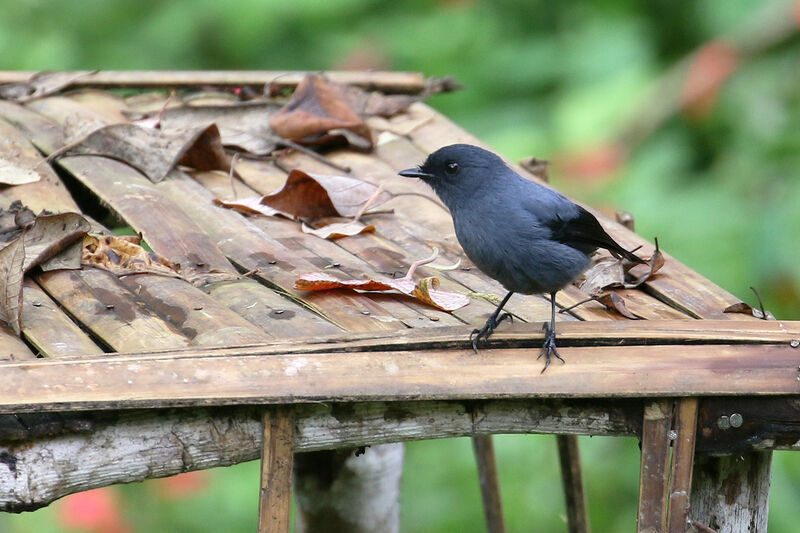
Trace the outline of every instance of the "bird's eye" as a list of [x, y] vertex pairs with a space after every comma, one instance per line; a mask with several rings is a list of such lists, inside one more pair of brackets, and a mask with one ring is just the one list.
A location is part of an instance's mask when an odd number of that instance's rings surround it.
[[453, 161], [450, 161], [445, 164], [445, 169], [447, 173], [453, 175], [457, 173], [459, 169], [459, 164]]

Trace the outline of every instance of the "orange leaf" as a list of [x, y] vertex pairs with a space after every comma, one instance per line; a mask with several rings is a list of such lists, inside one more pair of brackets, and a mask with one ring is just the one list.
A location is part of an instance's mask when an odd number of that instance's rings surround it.
[[355, 280], [341, 280], [331, 274], [324, 272], [312, 272], [299, 276], [295, 282], [295, 288], [299, 290], [328, 290], [346, 288], [364, 291], [387, 291], [394, 290], [445, 311], [452, 311], [460, 308], [468, 304], [469, 300], [466, 295], [439, 290], [439, 280], [434, 277], [425, 278], [417, 283], [408, 278], [375, 280], [371, 279]]

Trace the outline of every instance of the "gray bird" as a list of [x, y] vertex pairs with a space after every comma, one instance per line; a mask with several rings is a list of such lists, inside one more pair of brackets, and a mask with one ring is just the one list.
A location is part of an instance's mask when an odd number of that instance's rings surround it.
[[545, 371], [553, 355], [564, 363], [556, 348], [555, 313], [555, 295], [584, 271], [590, 264], [589, 255], [599, 248], [607, 249], [615, 256], [639, 263], [644, 261], [615, 242], [606, 232], [594, 216], [559, 193], [522, 177], [507, 166], [497, 155], [478, 147], [465, 144], [456, 144], [441, 148], [430, 155], [420, 167], [398, 172], [401, 176], [419, 178], [429, 185], [450, 210], [458, 240], [466, 254], [481, 271], [500, 282], [508, 292], [482, 328], [473, 330], [470, 336], [473, 348], [477, 352], [478, 341], [490, 337], [499, 323], [511, 314], [500, 312], [513, 293], [531, 294], [546, 293], [551, 296], [551, 324], [544, 323], [545, 341], [539, 356], [545, 355]]

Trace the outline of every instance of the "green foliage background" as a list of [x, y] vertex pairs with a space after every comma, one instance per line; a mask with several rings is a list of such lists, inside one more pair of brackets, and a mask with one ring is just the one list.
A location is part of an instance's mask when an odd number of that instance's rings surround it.
[[[743, 299], [755, 303], [748, 287], [754, 285], [777, 318], [800, 319], [800, 44], [796, 34], [741, 64], [722, 89], [712, 111], [702, 119], [673, 116], [632, 151], [628, 160], [611, 175], [591, 181], [568, 175], [558, 163], [569, 154], [604, 142], [626, 121], [658, 75], [692, 50], [751, 21], [757, 4], [745, 0], [548, 2], [519, 0], [371, 2], [367, 0], [219, 1], [30, 0], [5, 3], [0, 23], [1, 69], [324, 69], [362, 67], [421, 71], [430, 76], [453, 75], [466, 86], [462, 92], [435, 97], [430, 103], [513, 160], [530, 155], [553, 160], [552, 183], [574, 196], [608, 211], [623, 207], [636, 215], [637, 231], [647, 237], [658, 236], [663, 249]], [[404, 483], [402, 521], [404, 531], [482, 531], [483, 525], [469, 440], [457, 439], [409, 444]], [[256, 517], [257, 465], [253, 463], [214, 472], [212, 492], [172, 504], [153, 497], [146, 484], [117, 488], [125, 497], [125, 513], [136, 531], [253, 531]], [[501, 436], [497, 441], [509, 530], [565, 531], [555, 446], [549, 437]], [[593, 530], [600, 532], [631, 531], [635, 521], [639, 449], [631, 439], [581, 438]], [[800, 464], [792, 454], [775, 454], [770, 531], [795, 532]], [[57, 531], [51, 509], [16, 517], [0, 517], [0, 531]]]

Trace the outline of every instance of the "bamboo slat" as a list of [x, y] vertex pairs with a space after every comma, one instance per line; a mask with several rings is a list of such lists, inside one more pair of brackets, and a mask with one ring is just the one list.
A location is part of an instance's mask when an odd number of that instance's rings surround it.
[[85, 269], [83, 270], [57, 270], [39, 274], [36, 279], [46, 292], [80, 322], [101, 342], [115, 351], [132, 351], [182, 347], [191, 345], [190, 340], [148, 308], [138, 299], [121, 285], [115, 275], [98, 269]]
[[252, 324], [201, 290], [183, 280], [163, 276], [142, 274], [134, 276], [127, 276], [121, 279], [121, 284], [133, 293], [152, 310], [156, 312], [195, 344], [204, 346], [266, 342], [274, 338]]
[[[97, 71], [77, 79], [70, 85], [74, 87], [160, 88], [179, 87], [224, 86], [238, 87], [243, 86], [263, 87], [267, 83], [279, 88], [296, 86], [310, 72], [306, 71], [109, 71]], [[364, 88], [399, 93], [419, 93], [425, 89], [425, 81], [422, 73], [408, 72], [376, 71], [328, 71], [323, 73], [331, 80], [339, 83], [356, 85]], [[37, 71], [0, 71], [0, 83], [15, 83], [28, 81]]]
[[667, 517], [667, 495], [669, 480], [668, 472], [669, 462], [669, 447], [670, 443], [669, 432], [672, 420], [672, 401], [665, 399], [649, 402], [645, 407], [641, 443], [642, 448], [640, 473], [639, 506], [637, 524], [637, 533], [651, 533], [662, 532], [666, 530]]
[[266, 411], [262, 417], [263, 431], [261, 462], [261, 486], [259, 504], [259, 533], [288, 533], [290, 526], [291, 508], [294, 437], [294, 419], [288, 409], [272, 409]]
[[688, 521], [689, 507], [692, 484], [692, 472], [694, 461], [697, 423], [698, 403], [698, 398], [684, 398], [679, 401], [673, 426], [677, 436], [674, 440], [673, 448], [668, 505], [667, 529], [668, 533], [685, 533]]
[[46, 357], [57, 357], [71, 355], [95, 355], [102, 354], [103, 350], [83, 331], [65, 313], [33, 280], [26, 277], [23, 288], [22, 331], [25, 339], [41, 354]]

